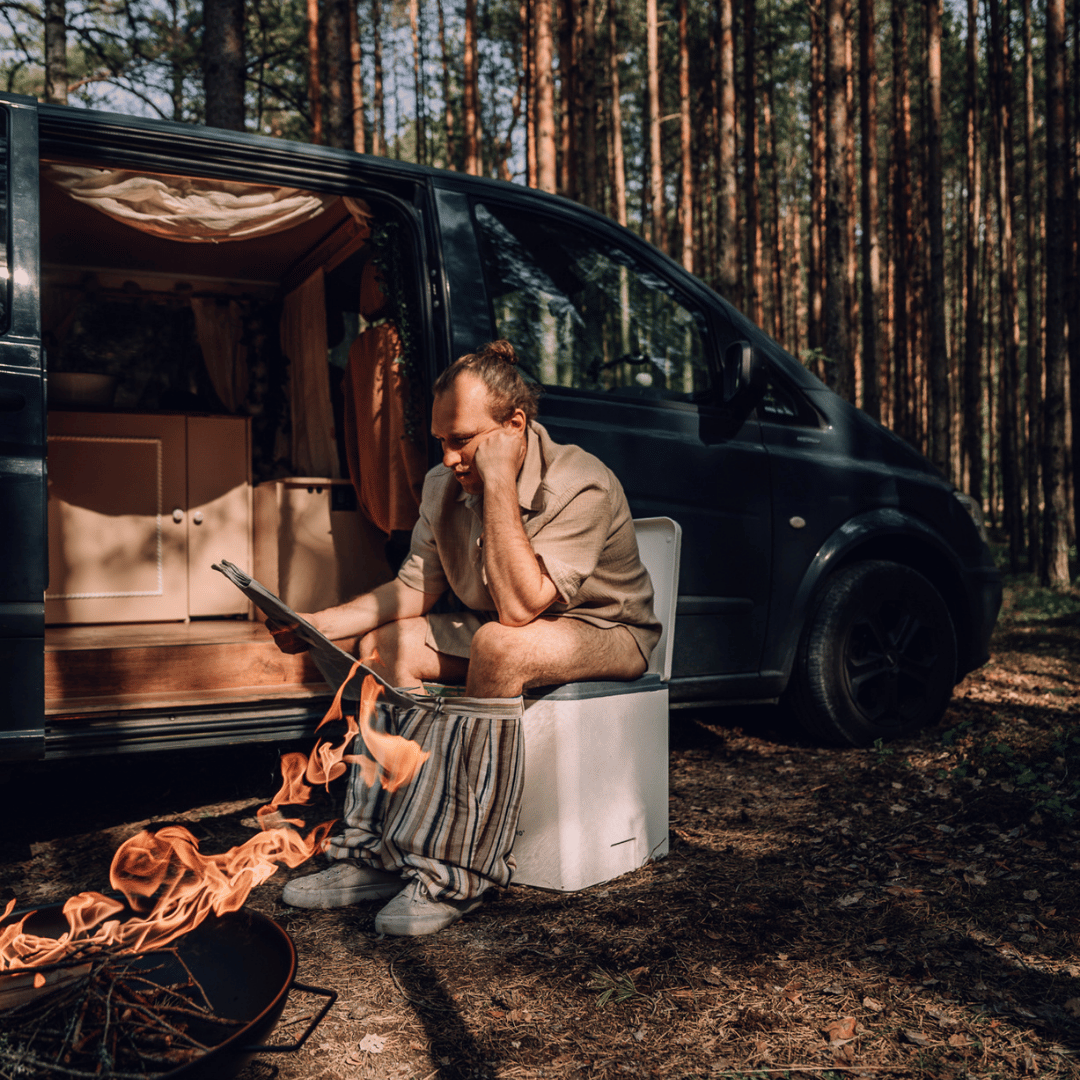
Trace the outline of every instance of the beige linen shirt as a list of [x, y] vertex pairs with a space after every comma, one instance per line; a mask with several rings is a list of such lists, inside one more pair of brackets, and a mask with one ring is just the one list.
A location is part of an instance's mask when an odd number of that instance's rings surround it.
[[[526, 456], [516, 482], [522, 522], [536, 556], [558, 590], [559, 598], [544, 614], [571, 616], [601, 627], [626, 626], [647, 660], [661, 633], [653, 608], [653, 585], [640, 559], [631, 515], [620, 481], [598, 458], [573, 445], [554, 443], [543, 426], [533, 421], [528, 428]], [[419, 519], [413, 530], [411, 549], [397, 576], [408, 586], [423, 592], [441, 594], [449, 588], [468, 609], [491, 618], [497, 609], [488, 589], [484, 563], [482, 494], [472, 495], [463, 491], [451, 470], [441, 464], [426, 473]]]

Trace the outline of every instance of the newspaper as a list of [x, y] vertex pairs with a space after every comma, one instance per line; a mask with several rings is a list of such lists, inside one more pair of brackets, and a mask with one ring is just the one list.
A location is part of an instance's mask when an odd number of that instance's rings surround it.
[[[313, 660], [327, 684], [336, 692], [345, 681], [357, 659], [337, 646], [257, 581], [229, 561], [222, 559], [220, 563], [213, 564], [213, 569], [219, 571], [235, 585], [268, 617], [291, 628], [294, 634], [308, 645]], [[359, 699], [365, 675], [371, 675], [382, 687], [381, 699], [407, 708], [429, 702], [422, 702], [406, 691], [394, 687], [361, 662], [356, 674], [346, 687], [343, 697], [351, 702]]]

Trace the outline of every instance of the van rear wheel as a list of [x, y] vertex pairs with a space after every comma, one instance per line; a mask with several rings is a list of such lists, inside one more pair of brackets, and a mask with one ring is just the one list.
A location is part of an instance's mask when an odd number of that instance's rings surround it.
[[911, 568], [887, 561], [865, 561], [844, 568], [829, 580], [803, 633], [787, 698], [798, 720], [811, 734], [832, 744], [860, 746], [908, 735], [940, 719], [949, 701], [955, 681], [957, 647], [954, 627], [946, 604], [929, 580]]

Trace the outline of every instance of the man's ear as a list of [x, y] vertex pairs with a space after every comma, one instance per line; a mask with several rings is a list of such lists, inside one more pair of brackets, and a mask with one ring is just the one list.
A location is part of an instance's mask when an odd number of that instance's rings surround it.
[[527, 417], [522, 409], [519, 408], [514, 410], [511, 416], [504, 424], [511, 426], [516, 431], [524, 431], [528, 425]]

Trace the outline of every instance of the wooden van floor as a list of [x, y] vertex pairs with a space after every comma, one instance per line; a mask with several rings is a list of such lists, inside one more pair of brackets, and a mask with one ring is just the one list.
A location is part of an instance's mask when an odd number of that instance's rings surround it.
[[193, 622], [47, 627], [45, 634], [45, 714], [52, 717], [166, 707], [189, 708], [239, 702], [276, 701], [326, 697], [330, 692], [308, 654], [286, 655], [275, 646], [261, 621], [210, 620]]

